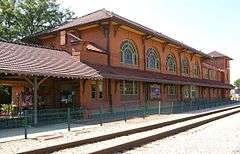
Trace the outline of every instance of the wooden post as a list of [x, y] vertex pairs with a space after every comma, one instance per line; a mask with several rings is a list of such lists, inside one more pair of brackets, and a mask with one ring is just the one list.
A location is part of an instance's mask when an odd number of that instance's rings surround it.
[[38, 99], [37, 101], [38, 97], [38, 93], [37, 92], [40, 85], [47, 79], [49, 78], [47, 77], [45, 77], [38, 82], [37, 79], [38, 79], [37, 76], [34, 76], [34, 80], [33, 82], [27, 77], [23, 76], [24, 79], [30, 84], [31, 84], [32, 87], [34, 91], [33, 97], [34, 103], [33, 102], [34, 106], [34, 125], [36, 125], [38, 121], [37, 118], [37, 105], [38, 103], [37, 104]]
[[34, 80], [34, 88], [33, 86], [34, 92], [34, 125], [37, 125], [38, 120], [37, 117], [37, 101], [38, 93], [37, 95], [38, 85], [37, 78], [35, 75]]

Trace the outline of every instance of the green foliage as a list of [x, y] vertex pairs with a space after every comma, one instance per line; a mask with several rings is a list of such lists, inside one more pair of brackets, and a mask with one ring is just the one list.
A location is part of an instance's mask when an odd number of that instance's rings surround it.
[[11, 104], [2, 104], [0, 110], [2, 112], [6, 114], [7, 115], [12, 115], [12, 114], [14, 111], [16, 106]]
[[240, 87], [240, 79], [237, 79], [234, 83], [235, 86]]
[[0, 94], [6, 95], [10, 95], [9, 91], [8, 90], [7, 86], [1, 85], [0, 86]]
[[67, 9], [61, 8], [59, 4], [54, 0], [0, 0], [0, 37], [7, 40], [15, 40], [20, 39], [27, 36], [30, 36], [35, 33], [43, 31], [50, 28], [54, 27], [67, 21], [71, 19], [74, 13]]

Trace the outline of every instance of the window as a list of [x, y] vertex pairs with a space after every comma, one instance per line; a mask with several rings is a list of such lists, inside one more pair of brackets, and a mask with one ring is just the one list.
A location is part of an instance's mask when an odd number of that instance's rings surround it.
[[91, 85], [91, 89], [92, 93], [91, 94], [91, 98], [94, 98], [92, 99], [96, 98], [97, 92], [97, 82], [96, 81], [92, 81]]
[[197, 94], [197, 90], [196, 86], [191, 86], [191, 98], [196, 98]]
[[210, 78], [211, 80], [215, 80], [216, 78], [216, 71], [215, 70], [211, 70], [210, 73]]
[[168, 85], [167, 89], [168, 91], [168, 95], [172, 95], [170, 96], [176, 95], [176, 86], [172, 85]]
[[194, 67], [194, 77], [199, 77], [200, 75], [200, 67], [198, 62], [195, 62]]
[[195, 86], [184, 86], [183, 89], [183, 97], [186, 98], [196, 98], [197, 94], [197, 87]]
[[121, 46], [121, 52], [120, 50], [121, 54], [121, 63], [127, 64], [131, 64], [136, 65], [137, 63], [137, 51], [135, 47], [131, 42], [127, 40], [128, 41], [124, 41]]
[[98, 94], [99, 94], [98, 96], [101, 100], [103, 97], [103, 81], [99, 81], [98, 84]]
[[182, 62], [181, 66], [182, 64], [182, 73], [185, 74], [189, 74], [189, 62], [187, 58], [188, 57], [183, 57], [182, 60], [181, 64]]
[[152, 48], [149, 48], [147, 51], [146, 63], [147, 67], [147, 68], [152, 69], [158, 69], [159, 67], [159, 61], [158, 57], [156, 53], [156, 50]]
[[209, 79], [209, 69], [205, 68], [207, 69], [204, 69], [204, 75], [206, 79]]
[[134, 95], [138, 94], [138, 85], [136, 81], [122, 81], [120, 84], [120, 91], [122, 95]]
[[183, 89], [183, 97], [186, 98], [190, 98], [190, 87], [188, 86], [184, 86]]
[[166, 67], [167, 71], [172, 73], [176, 72], [176, 63], [174, 57], [170, 54], [169, 54], [166, 59]]

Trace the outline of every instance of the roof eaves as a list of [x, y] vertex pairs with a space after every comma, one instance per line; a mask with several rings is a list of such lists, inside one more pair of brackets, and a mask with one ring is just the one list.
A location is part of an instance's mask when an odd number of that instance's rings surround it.
[[20, 45], [32, 47], [39, 48], [47, 49], [61, 51], [65, 51], [65, 52], [67, 51], [61, 48], [59, 48], [47, 46], [37, 44], [33, 44], [19, 41], [11, 41], [5, 40], [0, 38], [0, 42], [10, 43]]
[[70, 21], [67, 21], [54, 27], [44, 31], [40, 32], [38, 32], [30, 36], [24, 37], [26, 38], [30, 38], [39, 36], [55, 32], [61, 30], [61, 28], [59, 29], [56, 28], [67, 24], [74, 21], [73, 20], [76, 20], [87, 16], [88, 16], [100, 11], [103, 11], [108, 17], [98, 20], [97, 20], [83, 24], [78, 24], [71, 27], [64, 28], [64, 29], [68, 29], [76, 27], [80, 25], [84, 25], [83, 26], [85, 25], [92, 24], [104, 21], [109, 19], [113, 16], [112, 12], [108, 11], [105, 9], [101, 9], [90, 13], [77, 18], [74, 18], [74, 19]]

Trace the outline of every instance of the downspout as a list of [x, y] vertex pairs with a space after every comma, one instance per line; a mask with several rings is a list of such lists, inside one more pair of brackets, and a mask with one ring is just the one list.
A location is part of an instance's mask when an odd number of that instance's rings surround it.
[[[106, 32], [106, 39], [107, 43], [106, 47], [108, 52], [108, 66], [111, 66], [111, 58], [110, 43], [110, 33], [111, 21], [109, 21], [108, 26], [105, 30]], [[110, 110], [112, 113], [113, 109], [112, 111], [113, 106], [112, 101], [112, 90], [111, 79], [108, 79], [108, 90], [109, 104]]]
[[[147, 106], [148, 98], [149, 95], [148, 90], [149, 92], [148, 87], [148, 83], [144, 81], [143, 87], [144, 89], [144, 102], [145, 100], [144, 105]], [[146, 70], [146, 49], [145, 40], [146, 40], [143, 36], [142, 40], [143, 50], [143, 58], [144, 66], [143, 67], [145, 72]], [[139, 64], [140, 66], [140, 62], [139, 60]], [[141, 105], [141, 102], [140, 103]]]

